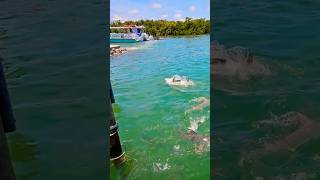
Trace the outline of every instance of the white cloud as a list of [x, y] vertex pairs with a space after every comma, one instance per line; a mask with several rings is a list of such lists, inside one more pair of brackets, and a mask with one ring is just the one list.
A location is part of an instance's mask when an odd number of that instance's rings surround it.
[[131, 10], [127, 13], [134, 15], [139, 14], [140, 11], [137, 9], [133, 9]]
[[180, 13], [176, 13], [174, 16], [175, 19], [179, 21], [184, 21], [183, 17], [182, 19], [182, 14]]
[[157, 9], [161, 9], [162, 7], [163, 6], [159, 3], [153, 3], [152, 6], [152, 8]]
[[178, 13], [176, 13], [175, 16], [176, 19], [180, 19], [182, 16], [182, 14]]
[[165, 14], [161, 15], [160, 19], [166, 19], [168, 16], [168, 14]]
[[197, 7], [193, 5], [189, 7], [189, 11], [193, 12], [196, 11], [197, 8], [195, 8]]
[[113, 15], [112, 17], [112, 21], [123, 21], [126, 19], [122, 16], [118, 15]]

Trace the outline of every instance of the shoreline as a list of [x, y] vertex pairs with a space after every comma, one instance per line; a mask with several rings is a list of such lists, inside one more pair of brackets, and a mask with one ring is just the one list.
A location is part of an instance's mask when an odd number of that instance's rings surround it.
[[110, 44], [110, 57], [113, 56], [120, 55], [126, 53], [128, 50], [125, 48], [121, 48], [121, 46], [119, 45], [114, 45]]
[[[122, 49], [121, 44], [116, 44], [110, 43], [110, 57], [114, 56], [118, 56], [124, 54], [125, 54], [131, 50], [133, 49], [127, 48], [123, 48]], [[157, 37], [159, 38], [151, 41], [159, 41], [168, 39], [185, 38], [193, 38], [205, 36], [210, 36], [210, 34], [201, 34], [199, 35], [183, 35], [169, 36], [165, 36]]]
[[204, 36], [208, 35], [206, 36], [210, 36], [210, 33], [205, 33], [207, 34], [202, 34], [188, 35], [174, 35], [162, 36], [158, 36], [159, 40], [169, 38], [175, 38], [190, 37]]

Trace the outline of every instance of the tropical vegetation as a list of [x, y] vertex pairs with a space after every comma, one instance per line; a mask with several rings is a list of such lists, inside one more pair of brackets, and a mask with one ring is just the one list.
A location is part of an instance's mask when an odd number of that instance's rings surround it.
[[[148, 20], [126, 21], [123, 22], [119, 21], [114, 21], [111, 23], [111, 27], [126, 26], [132, 25], [145, 26], [146, 28], [146, 32], [156, 37], [170, 36], [189, 35], [195, 35], [208, 34], [210, 31], [210, 20], [202, 19], [204, 18], [198, 19], [193, 19], [188, 17], [183, 21], [179, 21], [157, 20]], [[116, 32], [117, 30], [112, 28], [111, 32]]]

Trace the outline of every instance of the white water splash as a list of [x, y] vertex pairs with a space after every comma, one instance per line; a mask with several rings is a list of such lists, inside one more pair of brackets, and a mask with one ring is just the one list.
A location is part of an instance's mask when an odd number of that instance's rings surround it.
[[138, 47], [126, 47], [126, 50], [131, 51], [141, 49]]
[[165, 163], [158, 162], [154, 163], [153, 162], [153, 167], [154, 171], [158, 172], [159, 171], [164, 171], [170, 169], [171, 167], [168, 162], [169, 159], [167, 159]]
[[174, 145], [174, 150], [176, 151], [180, 150], [180, 145]]
[[199, 124], [204, 123], [206, 119], [206, 117], [204, 116], [200, 117], [199, 117], [194, 120], [195, 119], [190, 118], [190, 127], [189, 125], [188, 129], [193, 131], [196, 132], [197, 132], [197, 131]]
[[193, 81], [189, 79], [187, 78], [189, 77], [183, 76], [175, 75], [170, 78], [165, 78], [166, 85], [167, 84], [173, 86], [187, 87], [195, 85]]
[[136, 44], [134, 45], [136, 46], [128, 46], [123, 48], [125, 48], [129, 51], [142, 50], [148, 49], [152, 49], [154, 44], [157, 42], [155, 41], [147, 41], [142, 43]]

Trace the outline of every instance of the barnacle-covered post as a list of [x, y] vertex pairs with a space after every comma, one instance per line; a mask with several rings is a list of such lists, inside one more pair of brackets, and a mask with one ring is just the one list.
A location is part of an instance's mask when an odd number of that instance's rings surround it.
[[124, 159], [124, 154], [125, 154], [122, 148], [119, 136], [119, 126], [116, 121], [114, 115], [112, 108], [112, 103], [115, 103], [115, 101], [111, 85], [110, 86], [110, 97], [111, 101], [110, 106], [110, 160], [116, 163], [122, 162]]

